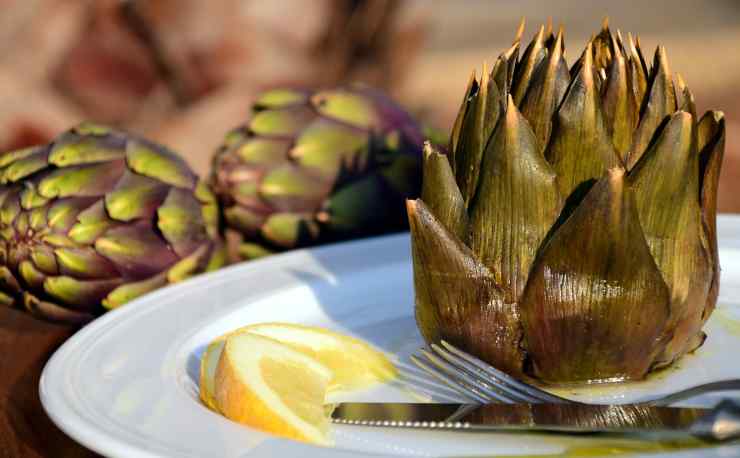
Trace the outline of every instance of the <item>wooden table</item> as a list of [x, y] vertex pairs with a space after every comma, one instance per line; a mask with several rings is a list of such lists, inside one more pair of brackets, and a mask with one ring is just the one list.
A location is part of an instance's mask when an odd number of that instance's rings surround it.
[[21, 311], [0, 306], [0, 458], [21, 457], [93, 457], [97, 455], [73, 441], [54, 425], [44, 411], [39, 399], [38, 390], [39, 378], [45, 364], [54, 351], [70, 336], [77, 330], [73, 327], [49, 323], [36, 319]]

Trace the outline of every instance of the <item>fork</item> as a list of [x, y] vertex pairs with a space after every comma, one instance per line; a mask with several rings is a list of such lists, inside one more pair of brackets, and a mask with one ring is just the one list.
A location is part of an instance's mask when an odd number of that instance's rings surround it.
[[[432, 344], [427, 348], [420, 349], [420, 355], [410, 355], [411, 359], [417, 366], [471, 401], [482, 403], [498, 402], [503, 403], [556, 403], [583, 404], [580, 402], [561, 397], [519, 380], [442, 340], [439, 344]], [[699, 385], [648, 401], [643, 404], [665, 406], [706, 393], [733, 390], [740, 390], [740, 379], [729, 379]]]

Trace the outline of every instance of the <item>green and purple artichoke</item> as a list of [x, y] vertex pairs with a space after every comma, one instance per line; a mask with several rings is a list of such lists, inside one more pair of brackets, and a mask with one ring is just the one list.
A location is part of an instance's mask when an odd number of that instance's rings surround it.
[[117, 307], [140, 295], [197, 273], [221, 267], [226, 259], [218, 228], [218, 209], [214, 195], [181, 158], [163, 147], [127, 134], [92, 124], [82, 124], [61, 135], [51, 144], [0, 154], [0, 301], [7, 305], [20, 305], [42, 318], [78, 323], [88, 321], [106, 310]]
[[566, 64], [562, 29], [556, 36], [541, 29], [519, 58], [519, 39], [479, 78], [472, 76], [453, 129], [448, 155], [426, 148], [421, 199], [408, 202], [412, 241], [417, 323], [428, 343], [445, 339], [513, 375], [560, 383], [640, 379], [699, 347], [706, 337], [701, 329], [713, 310], [718, 296], [719, 278], [716, 225], [716, 196], [726, 134], [722, 112], [712, 111], [698, 117], [692, 93], [679, 76], [674, 84], [664, 48], [657, 48], [652, 66], [648, 66], [639, 45], [604, 26], [570, 69]]
[[404, 230], [408, 227], [404, 204], [406, 198], [418, 196], [420, 191], [422, 132], [410, 115], [381, 93], [364, 86], [351, 86], [337, 89], [314, 91], [291, 89], [275, 89], [262, 93], [254, 103], [252, 115], [247, 123], [228, 134], [224, 145], [214, 157], [212, 183], [221, 205], [226, 226], [240, 235], [239, 256], [244, 259], [251, 259], [279, 251], [353, 238]]

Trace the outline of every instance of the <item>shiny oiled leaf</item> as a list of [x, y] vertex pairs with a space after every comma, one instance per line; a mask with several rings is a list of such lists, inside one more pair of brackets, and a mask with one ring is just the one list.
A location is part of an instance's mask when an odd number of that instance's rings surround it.
[[548, 144], [552, 128], [552, 117], [562, 100], [570, 82], [569, 71], [563, 55], [563, 36], [562, 30], [558, 34], [552, 50], [534, 71], [528, 91], [519, 107], [522, 114], [529, 122], [537, 138], [540, 151], [544, 150]]
[[632, 169], [642, 156], [653, 138], [658, 128], [667, 116], [677, 110], [675, 89], [673, 84], [671, 71], [669, 67], [665, 47], [659, 46], [656, 52], [646, 95], [642, 103], [640, 114], [640, 120], [634, 135], [631, 151], [629, 158], [626, 164], [628, 169]]
[[557, 113], [549, 146], [546, 151], [546, 156], [558, 176], [558, 187], [561, 196], [566, 197], [582, 183], [590, 179], [598, 179], [610, 168], [621, 165], [606, 129], [603, 112], [599, 95], [594, 84], [594, 77], [591, 44], [589, 43], [582, 57], [580, 69], [571, 84]]
[[570, 216], [554, 233], [544, 246], [533, 267], [521, 301], [521, 310], [526, 346], [533, 365], [534, 375], [546, 381], [563, 382], [643, 378], [652, 365], [656, 353], [655, 342], [664, 330], [669, 314], [669, 292], [653, 260], [641, 229], [637, 210], [631, 190], [626, 186], [622, 169], [614, 169], [593, 186]]
[[492, 130], [491, 126], [486, 125], [487, 104], [489, 101], [490, 77], [484, 65], [482, 77], [476, 93], [472, 97], [462, 125], [458, 147], [455, 153], [455, 159], [456, 163], [454, 168], [458, 185], [465, 202], [469, 203], [475, 192], [480, 171], [480, 163], [483, 151], [488, 138], [484, 136], [484, 132]]
[[715, 307], [719, 291], [719, 278], [720, 274], [716, 224], [717, 206], [717, 196], [721, 166], [724, 154], [725, 140], [725, 122], [723, 112], [708, 112], [703, 116], [698, 125], [698, 142], [700, 158], [701, 199], [703, 222], [708, 247], [712, 260], [713, 267], [711, 284], [706, 306], [703, 313], [703, 321], [707, 320]]
[[516, 66], [511, 91], [515, 104], [520, 105], [529, 87], [531, 79], [535, 69], [538, 65], [545, 57], [547, 52], [544, 46], [544, 27], [541, 26], [537, 34], [525, 50]]
[[452, 128], [448, 148], [450, 156], [450, 160], [454, 172], [455, 162], [455, 158], [456, 152], [459, 147], [459, 140], [461, 131], [465, 117], [470, 108], [471, 101], [477, 92], [478, 88], [478, 83], [476, 79], [475, 71], [473, 71], [469, 78], [465, 93]]
[[517, 304], [504, 302], [504, 292], [496, 286], [492, 274], [459, 239], [445, 229], [421, 200], [409, 200], [407, 206], [412, 239], [412, 256], [414, 267], [414, 285], [416, 293], [415, 313], [418, 326], [427, 342], [437, 342], [442, 338], [484, 359], [498, 368], [514, 375], [521, 374], [523, 357], [519, 344], [521, 333]]
[[657, 135], [655, 141], [630, 173], [629, 181], [635, 192], [640, 221], [652, 254], [671, 293], [671, 318], [669, 324], [669, 332], [673, 336], [661, 358], [661, 362], [669, 362], [688, 350], [685, 343], [700, 331], [701, 317], [708, 292], [712, 265], [702, 243], [702, 223], [699, 199], [699, 157], [693, 147], [692, 119], [689, 113], [677, 112]]
[[470, 247], [478, 259], [489, 268], [497, 284], [506, 290], [506, 300], [510, 302], [517, 300], [526, 283], [531, 264], [542, 241], [556, 219], [561, 206], [556, 184], [556, 175], [541, 153], [535, 135], [509, 96], [505, 117], [499, 124], [484, 154], [482, 168], [485, 172], [481, 177], [477, 192], [469, 208], [470, 220]]
[[639, 106], [634, 93], [631, 89], [627, 63], [616, 40], [612, 37], [611, 44], [614, 56], [608, 67], [608, 77], [605, 89], [602, 95], [602, 101], [607, 129], [612, 139], [614, 147], [622, 161], [626, 160], [632, 143], [633, 131], [637, 125], [639, 114]]
[[458, 188], [448, 159], [445, 155], [435, 151], [430, 144], [426, 143], [424, 147], [423, 179], [422, 184], [421, 198], [444, 227], [463, 241], [467, 241], [468, 216], [464, 200]]

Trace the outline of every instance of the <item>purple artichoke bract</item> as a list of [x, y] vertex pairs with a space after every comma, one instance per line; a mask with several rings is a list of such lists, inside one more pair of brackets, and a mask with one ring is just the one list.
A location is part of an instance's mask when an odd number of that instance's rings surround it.
[[697, 117], [693, 94], [679, 76], [674, 84], [664, 48], [658, 47], [651, 67], [630, 35], [613, 34], [606, 24], [569, 69], [565, 61], [562, 28], [556, 36], [542, 28], [519, 57], [519, 39], [479, 78], [472, 76], [453, 129], [448, 155], [426, 147], [421, 199], [407, 202], [412, 238], [417, 323], [426, 341], [447, 340], [512, 374], [557, 383], [640, 379], [700, 346], [706, 337], [701, 329], [715, 307], [719, 285], [716, 221], [716, 197], [725, 136], [724, 114], [713, 110]]
[[404, 204], [406, 198], [418, 196], [420, 191], [422, 132], [411, 116], [379, 91], [363, 86], [349, 86], [327, 90], [274, 89], [262, 93], [254, 103], [252, 115], [246, 124], [230, 132], [214, 159], [212, 182], [223, 211], [226, 226], [240, 235], [239, 255], [245, 259], [251, 259], [279, 251], [365, 236], [403, 230], [408, 227]]
[[37, 316], [53, 320], [82, 323], [91, 319], [108, 309], [115, 308], [140, 295], [197, 273], [221, 267], [226, 259], [218, 228], [218, 209], [214, 195], [180, 157], [161, 146], [134, 136], [93, 124], [82, 124], [61, 135], [50, 144], [0, 154], [0, 299], [5, 305], [21, 305]]

